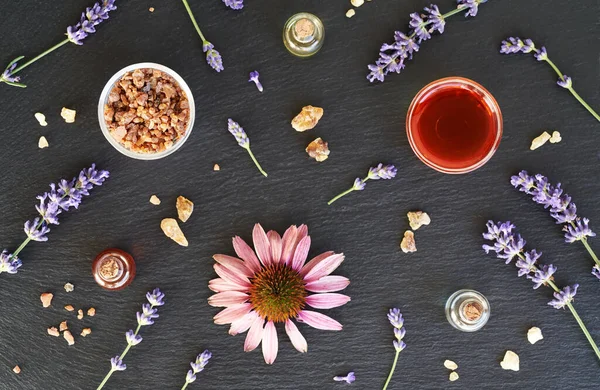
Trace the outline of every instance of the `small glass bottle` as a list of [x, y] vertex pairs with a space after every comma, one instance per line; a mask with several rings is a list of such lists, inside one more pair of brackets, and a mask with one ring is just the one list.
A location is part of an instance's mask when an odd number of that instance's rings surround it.
[[306, 57], [311, 56], [318, 52], [323, 45], [325, 36], [325, 30], [322, 21], [316, 16], [310, 13], [302, 12], [294, 15], [288, 19], [284, 26], [283, 35], [283, 40], [286, 47], [292, 54], [301, 57]]
[[102, 287], [108, 290], [120, 290], [128, 286], [134, 279], [136, 272], [136, 266], [132, 256], [126, 252], [115, 248], [111, 248], [100, 253], [95, 259], [92, 265], [92, 271], [95, 281]]
[[446, 304], [445, 309], [446, 316], [450, 324], [457, 329], [467, 332], [473, 332], [482, 328], [487, 322], [490, 316], [490, 306], [487, 298], [477, 291], [468, 289], [464, 289], [456, 292], [449, 297]]

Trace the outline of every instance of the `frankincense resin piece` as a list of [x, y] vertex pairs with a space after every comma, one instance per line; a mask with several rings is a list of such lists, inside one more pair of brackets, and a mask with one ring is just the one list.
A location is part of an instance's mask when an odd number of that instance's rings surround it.
[[306, 151], [310, 157], [315, 159], [318, 163], [324, 161], [329, 157], [330, 151], [328, 147], [328, 143], [323, 141], [320, 137], [313, 141], [307, 146]]
[[181, 230], [176, 220], [172, 218], [166, 218], [161, 221], [161, 228], [166, 236], [170, 238], [180, 245], [186, 247], [188, 246], [188, 242], [185, 236]]
[[411, 229], [416, 230], [420, 228], [421, 226], [430, 224], [431, 220], [428, 214], [422, 211], [412, 211], [407, 213], [407, 215]]
[[181, 221], [185, 223], [189, 218], [193, 212], [194, 207], [194, 203], [188, 199], [182, 196], [178, 196], [176, 203], [176, 208], [178, 213], [178, 217]]
[[401, 248], [404, 253], [409, 253], [416, 252], [417, 250], [413, 232], [409, 230], [405, 231], [404, 236], [401, 243]]
[[324, 112], [323, 108], [317, 107], [309, 106], [302, 107], [302, 111], [293, 119], [291, 123], [293, 128], [297, 131], [301, 132], [309, 130], [314, 128], [322, 117]]

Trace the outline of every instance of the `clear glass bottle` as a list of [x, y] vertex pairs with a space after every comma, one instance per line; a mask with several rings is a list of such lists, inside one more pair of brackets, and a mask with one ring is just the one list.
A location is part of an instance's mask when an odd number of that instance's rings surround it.
[[468, 289], [464, 289], [456, 292], [449, 297], [446, 303], [445, 310], [446, 316], [450, 324], [457, 329], [467, 332], [473, 332], [482, 328], [487, 322], [490, 316], [490, 306], [486, 297], [477, 291]]
[[283, 35], [283, 40], [286, 47], [292, 54], [301, 57], [306, 57], [311, 56], [318, 52], [323, 45], [325, 36], [325, 30], [322, 21], [316, 16], [310, 13], [302, 12], [294, 15], [288, 19], [284, 26]]

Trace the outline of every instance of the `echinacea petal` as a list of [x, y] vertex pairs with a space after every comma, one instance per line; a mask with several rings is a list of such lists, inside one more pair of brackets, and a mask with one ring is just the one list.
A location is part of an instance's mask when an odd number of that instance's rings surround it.
[[311, 239], [310, 236], [306, 236], [299, 242], [297, 246], [293, 257], [291, 267], [295, 270], [299, 272], [305, 263], [307, 258], [311, 243]]
[[208, 284], [209, 289], [215, 292], [234, 291], [239, 291], [246, 292], [250, 288], [239, 285], [231, 283], [221, 278], [216, 278], [209, 281], [209, 286]]
[[340, 323], [333, 319], [323, 314], [314, 311], [302, 310], [298, 315], [298, 321], [302, 322], [317, 329], [326, 330], [340, 331], [344, 327]]
[[330, 256], [335, 254], [335, 252], [331, 251], [327, 251], [317, 256], [312, 259], [307, 263], [304, 266], [300, 271], [300, 276], [304, 276], [316, 265], [322, 261]]
[[263, 332], [264, 319], [258, 315], [253, 322], [246, 337], [244, 345], [244, 351], [249, 352], [257, 348], [261, 341], [262, 340], [264, 331]]
[[260, 224], [255, 224], [253, 231], [253, 240], [256, 253], [261, 262], [264, 266], [268, 266], [272, 263], [271, 258], [271, 254], [269, 241], [267, 236], [264, 230]]
[[305, 286], [306, 290], [311, 292], [320, 293], [336, 292], [344, 289], [350, 284], [350, 280], [346, 277], [334, 275], [325, 276], [316, 281], [308, 283]]
[[297, 228], [294, 224], [285, 231], [282, 240], [282, 249], [281, 262], [285, 264], [289, 264], [291, 262], [294, 252], [296, 242], [297, 232]]
[[299, 352], [303, 353], [307, 353], [307, 343], [305, 338], [300, 332], [295, 324], [289, 319], [285, 322], [285, 329], [288, 336], [293, 345]]
[[282, 247], [282, 239], [280, 235], [275, 231], [271, 230], [266, 234], [269, 240], [271, 252], [271, 258], [274, 264], [279, 263], [281, 259]]
[[243, 287], [251, 287], [249, 280], [244, 276], [238, 274], [219, 264], [214, 264], [213, 267], [215, 271], [221, 278], [230, 283], [236, 285]]
[[244, 303], [249, 299], [249, 295], [242, 292], [234, 291], [226, 291], [215, 294], [208, 298], [208, 302], [210, 306], [217, 307], [228, 307]]
[[219, 263], [233, 272], [237, 273], [249, 278], [253, 276], [254, 272], [246, 266], [244, 262], [239, 259], [234, 257], [221, 254], [213, 254], [213, 259]]
[[262, 348], [264, 359], [267, 364], [273, 364], [277, 356], [278, 350], [278, 338], [276, 329], [274, 324], [272, 321], [268, 321], [265, 327], [262, 342]]
[[233, 336], [242, 333], [246, 332], [251, 326], [258, 315], [256, 311], [251, 311], [241, 318], [231, 323], [229, 334]]
[[351, 300], [350, 297], [342, 294], [334, 293], [324, 293], [322, 294], [316, 294], [306, 297], [306, 303], [310, 306], [317, 309], [329, 309], [341, 306], [345, 304]]
[[261, 268], [260, 263], [256, 255], [250, 246], [241, 238], [239, 236], [235, 236], [232, 240], [234, 249], [239, 258], [243, 259], [246, 266], [254, 272], [258, 272]]
[[344, 261], [344, 254], [335, 254], [323, 260], [314, 266], [304, 277], [305, 282], [307, 283], [318, 280], [322, 277], [330, 274], [338, 268], [340, 264]]
[[249, 303], [244, 303], [229, 307], [223, 310], [213, 317], [214, 323], [218, 325], [229, 324], [243, 317], [252, 309], [252, 305]]

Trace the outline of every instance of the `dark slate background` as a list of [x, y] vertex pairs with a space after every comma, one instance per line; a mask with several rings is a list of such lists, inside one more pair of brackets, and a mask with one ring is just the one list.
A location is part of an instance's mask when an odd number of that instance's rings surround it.
[[[192, 7], [205, 33], [224, 57], [225, 71], [218, 75], [205, 64], [200, 42], [181, 2], [118, 1], [119, 8], [82, 47], [66, 46], [21, 73], [29, 87], [23, 90], [0, 85], [0, 129], [2, 133], [0, 211], [1, 247], [14, 250], [23, 238], [22, 223], [35, 215], [35, 196], [58, 178], [74, 176], [80, 168], [94, 162], [113, 173], [109, 181], [53, 229], [48, 243], [32, 243], [22, 253], [24, 264], [18, 275], [0, 275], [0, 389], [94, 389], [109, 369], [109, 359], [125, 347], [124, 332], [135, 325], [135, 315], [146, 291], [159, 285], [168, 297], [157, 324], [143, 330], [144, 341], [126, 356], [127, 371], [113, 375], [107, 389], [179, 389], [183, 383], [189, 361], [207, 347], [215, 356], [192, 389], [333, 389], [346, 387], [330, 379], [354, 369], [357, 389], [381, 389], [393, 359], [392, 330], [385, 316], [389, 307], [400, 307], [406, 318], [408, 348], [402, 354], [390, 389], [596, 389], [600, 381], [600, 364], [570, 313], [549, 308], [550, 289], [531, 290], [531, 282], [516, 277], [516, 270], [483, 253], [481, 235], [486, 219], [512, 219], [532, 247], [544, 252], [544, 260], [558, 265], [557, 284], [581, 283], [576, 305], [595, 339], [600, 343], [600, 283], [589, 274], [592, 262], [581, 244], [568, 245], [547, 212], [510, 187], [509, 176], [523, 169], [543, 173], [562, 183], [597, 230], [600, 222], [597, 138], [600, 126], [566, 91], [556, 86], [553, 70], [528, 56], [504, 57], [497, 52], [502, 38], [516, 34], [546, 45], [552, 58], [574, 81], [575, 89], [593, 106], [599, 109], [600, 4], [597, 0], [491, 1], [481, 7], [477, 18], [452, 17], [445, 33], [426, 43], [402, 75], [391, 75], [384, 84], [369, 85], [365, 66], [376, 59], [379, 46], [408, 23], [408, 14], [429, 4], [424, 1], [374, 1], [361, 7], [353, 19], [345, 18], [348, 1], [249, 1], [240, 13], [228, 9], [218, 0], [194, 1]], [[309, 344], [309, 354], [297, 354], [280, 326], [280, 353], [273, 367], [264, 364], [261, 352], [243, 353], [244, 336], [230, 337], [225, 326], [214, 325], [211, 318], [219, 311], [207, 305], [214, 253], [233, 254], [230, 238], [237, 234], [249, 240], [254, 222], [281, 232], [291, 224], [308, 223], [313, 241], [312, 255], [328, 250], [346, 253], [346, 261], [336, 273], [350, 277], [350, 303], [327, 313], [345, 324], [343, 332], [326, 332], [299, 325]], [[125, 158], [111, 147], [98, 129], [97, 99], [106, 81], [120, 68], [143, 60], [161, 63], [178, 71], [193, 89], [197, 107], [195, 130], [181, 151], [160, 161], [146, 162]], [[418, 161], [405, 138], [405, 114], [412, 97], [429, 81], [454, 75], [472, 78], [487, 87], [498, 100], [504, 115], [504, 138], [493, 160], [476, 172], [460, 176], [439, 174]], [[20, 55], [31, 57], [58, 41], [89, 1], [54, 2], [29, 0], [9, 4], [3, 1], [0, 49], [3, 64]], [[476, 288], [489, 298], [493, 314], [486, 328], [474, 334], [458, 332], [445, 321], [443, 306], [449, 294], [460, 288]], [[299, 11], [312, 11], [323, 19], [328, 37], [321, 53], [310, 59], [298, 59], [286, 52], [280, 37], [285, 19]], [[119, 247], [134, 254], [139, 272], [133, 284], [122, 292], [106, 292], [94, 283], [90, 270], [93, 257], [107, 247]], [[195, 201], [196, 211], [183, 228], [191, 244], [183, 249], [164, 236], [158, 225], [162, 218], [175, 216], [175, 198], [181, 194]], [[397, 179], [369, 184], [364, 192], [355, 193], [328, 207], [325, 203], [379, 161], [397, 164]], [[416, 233], [418, 252], [407, 256], [399, 251], [399, 242], [408, 224], [405, 213], [415, 208], [428, 211], [434, 222]], [[248, 132], [255, 153], [270, 177], [264, 179], [225, 129], [228, 116], [237, 119]], [[288, 123], [306, 103], [324, 107], [325, 115], [315, 130], [297, 134]], [[77, 335], [84, 325], [93, 328], [92, 335], [73, 346], [46, 334], [46, 328], [68, 318]], [[320, 165], [307, 158], [303, 148], [318, 135], [330, 143], [332, 157]], [[529, 152], [530, 140], [545, 130], [560, 130], [564, 141]], [[521, 372], [503, 371], [498, 364], [507, 348], [521, 355]], [[80, 322], [61, 308], [66, 304], [97, 308], [97, 316]], [[458, 362], [460, 380], [451, 384], [442, 363], [446, 358]], [[246, 80], [249, 70], [260, 70], [265, 91], [262, 95]], [[542, 329], [545, 339], [532, 347], [524, 336], [534, 324]], [[77, 110], [76, 124], [65, 124], [58, 114], [63, 105]], [[44, 291], [55, 292], [54, 307], [43, 310], [38, 297]], [[46, 114], [49, 127], [41, 128], [32, 115], [39, 110]], [[37, 139], [45, 134], [51, 147], [38, 150]], [[147, 203], [152, 193], [164, 201], [158, 208]], [[76, 291], [67, 295], [61, 286], [70, 280]], [[438, 3], [444, 12], [455, 5], [451, 0]], [[16, 363], [24, 369], [19, 377], [10, 371]], [[211, 170], [214, 163], [221, 164], [221, 172]]]

